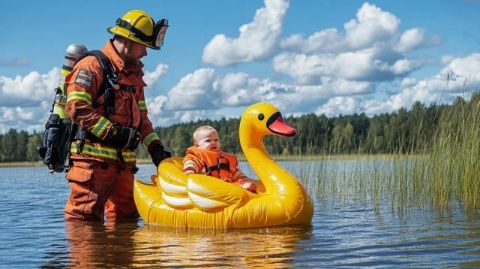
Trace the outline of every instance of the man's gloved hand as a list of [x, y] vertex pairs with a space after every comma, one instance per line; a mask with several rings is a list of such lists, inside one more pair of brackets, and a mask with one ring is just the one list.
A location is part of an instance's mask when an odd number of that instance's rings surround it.
[[167, 151], [165, 151], [163, 146], [160, 144], [154, 144], [149, 151], [150, 154], [152, 159], [152, 161], [158, 168], [159, 163], [163, 160], [167, 158], [171, 157], [171, 153]]
[[125, 127], [115, 123], [114, 125], [114, 129], [112, 135], [111, 135], [105, 139], [106, 142], [116, 147], [121, 149], [125, 148], [134, 149], [138, 146], [139, 140], [139, 135], [135, 128]]

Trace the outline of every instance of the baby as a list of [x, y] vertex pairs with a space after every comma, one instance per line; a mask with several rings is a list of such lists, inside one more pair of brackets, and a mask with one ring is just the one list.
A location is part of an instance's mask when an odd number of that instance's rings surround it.
[[256, 193], [256, 185], [237, 168], [238, 162], [235, 155], [220, 150], [221, 148], [218, 133], [215, 128], [205, 125], [196, 129], [193, 134], [194, 145], [186, 150], [186, 155], [183, 160], [184, 165], [183, 168], [185, 174], [200, 173], [219, 178], [227, 182], [230, 182], [238, 185], [252, 192]]

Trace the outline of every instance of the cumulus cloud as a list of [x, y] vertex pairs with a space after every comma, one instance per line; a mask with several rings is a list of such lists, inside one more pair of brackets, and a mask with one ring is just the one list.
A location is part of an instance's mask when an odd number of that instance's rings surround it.
[[428, 78], [419, 80], [412, 78], [404, 78], [398, 85], [398, 90], [393, 94], [388, 93], [379, 97], [380, 93], [378, 90], [359, 95], [351, 96], [336, 96], [331, 98], [317, 109], [315, 113], [325, 114], [332, 116], [340, 114], [365, 113], [371, 116], [380, 113], [396, 111], [401, 108], [409, 108], [417, 101], [428, 105], [432, 103], [450, 103], [458, 96], [468, 99], [472, 93], [480, 88], [480, 53], [474, 53], [465, 57], [452, 59], [448, 61], [439, 73]]
[[42, 130], [48, 115], [48, 112], [50, 108], [50, 104], [47, 104], [47, 102], [42, 102], [37, 106], [21, 107], [23, 106], [8, 107], [0, 106], [0, 133], [6, 133], [9, 129], [13, 128], [19, 130], [26, 130], [30, 132]]
[[424, 32], [423, 30], [418, 28], [413, 28], [415, 29], [410, 29], [401, 34], [398, 44], [394, 47], [396, 51], [403, 52], [407, 52], [421, 46], [424, 42]]
[[168, 65], [164, 64], [159, 64], [155, 69], [155, 70], [151, 72], [149, 71], [145, 71], [145, 73], [143, 77], [144, 82], [148, 85], [147, 86], [144, 90], [148, 90], [152, 88], [153, 86], [160, 78], [162, 76], [168, 71]]
[[272, 64], [275, 71], [289, 75], [297, 82], [301, 84], [307, 84], [318, 83], [324, 76], [342, 79], [361, 81], [388, 81], [406, 75], [422, 66], [423, 61], [401, 58], [397, 55], [385, 55], [385, 49], [377, 46], [359, 51], [346, 52], [337, 54], [318, 54], [310, 55], [286, 52], [280, 54], [273, 59]]
[[185, 76], [169, 91], [167, 100], [164, 105], [164, 110], [182, 110], [205, 109], [219, 107], [216, 103], [217, 98], [215, 94], [216, 90], [213, 86], [213, 82], [215, 78], [215, 74], [213, 69], [203, 68]]
[[[329, 116], [334, 116], [340, 114], [365, 113], [371, 116], [380, 113], [389, 113], [402, 108], [410, 108], [417, 100], [428, 105], [432, 103], [451, 103], [458, 95], [467, 98], [475, 91], [480, 90], [480, 53], [474, 53], [465, 57], [450, 59], [438, 74], [425, 79], [417, 79], [408, 77], [401, 80], [397, 85], [398, 89], [393, 94], [382, 90], [378, 83], [368, 83], [360, 84], [345, 79], [343, 85], [335, 79], [325, 80], [314, 86], [303, 86], [299, 85], [297, 89], [298, 95], [293, 95], [288, 98], [291, 107], [287, 106], [287, 111], [296, 112], [302, 112], [301, 108], [304, 107], [318, 114], [325, 114]], [[356, 90], [352, 90], [356, 86]]]
[[328, 100], [325, 104], [318, 108], [315, 112], [317, 114], [324, 114], [328, 116], [332, 116], [342, 114], [346, 115], [356, 113], [358, 113], [358, 106], [356, 102], [356, 99], [352, 97], [338, 96], [339, 97], [334, 97]]
[[[164, 96], [160, 96], [147, 100], [150, 116], [158, 119], [162, 119], [161, 123], [170, 122], [166, 119], [171, 118], [183, 122], [208, 116], [214, 116], [225, 108], [245, 107], [256, 102], [265, 101], [273, 103], [286, 113], [300, 113], [311, 112], [335, 96], [349, 96], [367, 93], [373, 90], [371, 83], [352, 81], [340, 79], [323, 78], [319, 85], [301, 85], [280, 83], [267, 79], [257, 78], [242, 72], [222, 74], [217, 73], [212, 69], [204, 68], [187, 75]], [[230, 116], [239, 117], [239, 114]]]
[[325, 53], [334, 53], [346, 50], [349, 47], [344, 37], [334, 28], [329, 28], [315, 33], [305, 39], [302, 35], [296, 34], [290, 36], [280, 42], [280, 47], [284, 49], [296, 51], [300, 51], [306, 53], [314, 53], [318, 52]]
[[453, 59], [437, 74], [431, 77], [421, 80], [407, 78], [402, 81], [399, 92], [391, 96], [387, 100], [371, 99], [363, 103], [363, 109], [369, 114], [374, 114], [382, 112], [388, 112], [400, 109], [401, 107], [409, 108], [417, 101], [427, 104], [434, 103], [448, 103], [453, 101], [458, 95], [467, 98], [475, 91], [480, 89], [480, 53], [475, 53], [465, 57]]
[[423, 66], [425, 61], [418, 59], [410, 59], [408, 53], [414, 50], [433, 43], [424, 37], [424, 31], [418, 28], [410, 29], [403, 33], [399, 32], [400, 20], [394, 15], [381, 9], [374, 5], [365, 2], [358, 11], [355, 18], [344, 24], [344, 34], [333, 28], [317, 32], [306, 38], [299, 35], [293, 35], [281, 41], [280, 47], [286, 50], [275, 56], [272, 62], [273, 69], [277, 72], [288, 75], [301, 84], [314, 84], [319, 82], [323, 76], [350, 80], [375, 82], [390, 81], [407, 76], [413, 71]]
[[390, 13], [382, 10], [374, 5], [368, 3], [364, 3], [357, 13], [356, 18], [349, 21], [344, 26], [346, 33], [346, 39], [351, 48], [356, 48], [360, 49], [372, 46], [375, 43], [390, 39], [397, 31], [400, 23], [400, 20]]
[[205, 63], [209, 63], [214, 65], [225, 66], [243, 62], [248, 62], [261, 59], [271, 54], [275, 48], [280, 36], [282, 27], [283, 19], [289, 6], [288, 0], [264, 0], [265, 7], [258, 9], [252, 22], [241, 26], [239, 29], [239, 35], [236, 39], [228, 37], [223, 34], [218, 34], [208, 43], [204, 49], [202, 58]]
[[213, 69], [207, 68], [202, 68], [184, 76], [168, 93], [165, 97], [155, 99], [151, 109], [157, 111], [164, 110], [168, 111], [185, 110], [215, 110], [227, 106], [243, 106], [248, 105], [254, 102], [271, 100], [276, 98], [282, 94], [292, 91], [293, 87], [279, 83], [273, 82], [268, 79], [259, 79], [242, 72], [234, 73], [228, 73], [224, 75], [217, 74]]
[[48, 98], [54, 98], [55, 89], [58, 85], [59, 75], [59, 70], [55, 68], [45, 74], [41, 74], [35, 71], [28, 74], [24, 77], [18, 76], [12, 78], [0, 76], [0, 106], [34, 106]]
[[42, 129], [48, 115], [55, 93], [54, 89], [58, 86], [59, 74], [59, 68], [54, 68], [46, 74], [41, 74], [38, 72], [31, 72], [23, 77], [17, 76], [13, 78], [0, 76], [0, 133], [5, 133], [9, 128], [14, 128], [18, 130], [38, 131]]

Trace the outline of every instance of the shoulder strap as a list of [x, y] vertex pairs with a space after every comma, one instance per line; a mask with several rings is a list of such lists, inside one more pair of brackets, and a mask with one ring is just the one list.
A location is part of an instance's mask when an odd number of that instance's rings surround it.
[[103, 82], [100, 89], [100, 95], [103, 94], [105, 95], [105, 115], [107, 118], [114, 111], [115, 97], [113, 88], [117, 81], [117, 76], [114, 71], [113, 67], [109, 59], [105, 55], [102, 51], [98, 50], [93, 50], [88, 52], [87, 51], [87, 55], [91, 55], [96, 57], [102, 68], [104, 77]]

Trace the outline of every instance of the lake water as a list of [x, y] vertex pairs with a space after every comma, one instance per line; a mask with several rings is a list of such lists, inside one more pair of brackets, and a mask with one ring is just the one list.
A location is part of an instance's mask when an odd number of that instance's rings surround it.
[[[96, 223], [65, 223], [63, 216], [63, 207], [68, 194], [68, 185], [61, 174], [50, 175], [44, 167], [36, 168], [0, 168], [0, 209], [2, 213], [0, 220], [0, 268], [128, 268], [137, 267], [216, 268], [220, 267], [241, 268], [261, 267], [266, 268], [323, 268], [334, 267], [423, 268], [480, 267], [480, 221], [477, 215], [462, 210], [461, 206], [454, 206], [451, 211], [440, 213], [430, 209], [413, 208], [406, 214], [399, 214], [388, 205], [374, 206], [372, 202], [355, 199], [343, 199], [341, 203], [326, 195], [318, 196], [312, 192], [315, 209], [312, 227], [292, 227], [223, 231], [207, 231], [201, 230], [187, 231], [147, 226], [142, 221], [112, 225]], [[146, 181], [154, 171], [154, 165], [142, 165], [137, 176]], [[281, 163], [295, 174], [296, 162]]]

